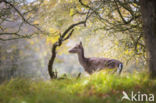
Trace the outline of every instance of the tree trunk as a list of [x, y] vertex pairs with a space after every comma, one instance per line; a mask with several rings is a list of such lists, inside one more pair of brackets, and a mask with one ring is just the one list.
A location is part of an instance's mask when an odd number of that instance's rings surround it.
[[57, 74], [55, 74], [53, 70], [53, 66], [56, 55], [56, 50], [57, 46], [56, 43], [55, 43], [52, 48], [52, 55], [49, 61], [48, 66], [48, 71], [51, 79], [57, 78]]
[[144, 37], [146, 46], [146, 48], [148, 56], [149, 69], [151, 77], [156, 77], [156, 0], [140, 0], [141, 9], [143, 24]]
[[[69, 39], [72, 34], [74, 30], [73, 28], [76, 26], [83, 24], [85, 25], [87, 20], [88, 19], [88, 16], [86, 17], [87, 19], [84, 20], [86, 21], [81, 21], [77, 23], [70, 25], [64, 32], [60, 37], [57, 42], [54, 43], [51, 51], [52, 53], [52, 55], [49, 61], [48, 66], [48, 71], [51, 79], [53, 79], [57, 78], [57, 72], [56, 74], [53, 70], [53, 66], [56, 56], [57, 52], [56, 51], [57, 47], [61, 46], [63, 42], [64, 41], [68, 39]], [[68, 33], [69, 32], [71, 33]]]

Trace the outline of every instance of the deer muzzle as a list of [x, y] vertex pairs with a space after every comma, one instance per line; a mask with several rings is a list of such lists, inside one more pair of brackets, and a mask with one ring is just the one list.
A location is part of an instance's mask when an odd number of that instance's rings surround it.
[[72, 48], [71, 50], [70, 48], [69, 53], [75, 53], [75, 52]]

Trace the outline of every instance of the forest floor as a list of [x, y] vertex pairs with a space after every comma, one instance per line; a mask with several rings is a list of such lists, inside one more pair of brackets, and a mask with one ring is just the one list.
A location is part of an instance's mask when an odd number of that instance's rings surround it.
[[[150, 80], [146, 74], [139, 73], [131, 74], [123, 74], [122, 76], [110, 75], [104, 72], [99, 72], [101, 73], [96, 73], [88, 77], [83, 77], [78, 79], [74, 78], [72, 78], [61, 80], [46, 80], [48, 81], [38, 80], [36, 81], [28, 79], [13, 79], [0, 85], [0, 103], [135, 103], [131, 101], [124, 99], [122, 102], [121, 99], [123, 96], [123, 91], [125, 91], [130, 97], [132, 92], [136, 95], [137, 100], [141, 99], [141, 94], [147, 94], [147, 98], [146, 97], [143, 98], [144, 102], [135, 102], [138, 103], [149, 103], [149, 102], [145, 102], [146, 100], [147, 99], [149, 101], [151, 95], [150, 94], [156, 95], [156, 80]], [[152, 103], [156, 103], [156, 102], [151, 102]]]

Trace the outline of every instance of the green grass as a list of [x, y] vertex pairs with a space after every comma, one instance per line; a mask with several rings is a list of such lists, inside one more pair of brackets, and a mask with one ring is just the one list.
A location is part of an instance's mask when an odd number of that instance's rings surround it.
[[[46, 80], [48, 81], [38, 80], [36, 81], [28, 79], [13, 79], [0, 85], [0, 103], [132, 103], [132, 102], [125, 100], [121, 102], [122, 92], [122, 91], [126, 91], [129, 94], [133, 91], [137, 93], [139, 91], [142, 93], [151, 93], [156, 94], [156, 80], [150, 80], [146, 74], [138, 74], [136, 73], [132, 75], [133, 74], [128, 74], [120, 76], [121, 77], [114, 75], [110, 75], [103, 72], [99, 72], [101, 73], [96, 73], [91, 76], [87, 77], [83, 77], [79, 79], [71, 78], [72, 79], [58, 80]], [[140, 102], [135, 102], [138, 103]]]

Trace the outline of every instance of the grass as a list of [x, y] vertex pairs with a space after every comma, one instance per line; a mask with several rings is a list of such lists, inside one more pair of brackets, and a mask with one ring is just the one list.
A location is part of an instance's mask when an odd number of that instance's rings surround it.
[[[83, 77], [79, 79], [71, 78], [72, 79], [58, 80], [46, 80], [48, 81], [38, 80], [36, 81], [28, 79], [13, 79], [0, 85], [0, 103], [132, 103], [131, 101], [125, 100], [121, 101], [122, 96], [122, 91], [126, 91], [129, 95], [133, 90], [136, 94], [139, 90], [141, 94], [142, 93], [152, 94], [156, 95], [156, 80], [150, 80], [146, 74], [140, 73], [142, 74], [137, 73], [132, 75], [133, 74], [128, 74], [120, 76], [112, 75], [102, 72], [98, 73], [96, 73], [88, 77]], [[143, 103], [146, 103], [144, 102], [140, 102]], [[141, 103], [137, 102], [135, 103]]]

